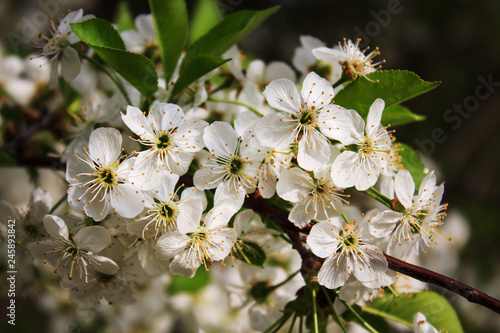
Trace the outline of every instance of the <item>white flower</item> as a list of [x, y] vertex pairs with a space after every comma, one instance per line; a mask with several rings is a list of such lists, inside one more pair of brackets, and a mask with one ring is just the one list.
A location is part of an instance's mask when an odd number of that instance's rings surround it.
[[384, 61], [373, 64], [371, 59], [380, 54], [377, 48], [366, 56], [363, 52], [367, 50], [361, 51], [358, 46], [360, 41], [359, 39], [354, 43], [350, 40], [344, 39], [343, 45], [339, 42], [339, 49], [332, 49], [325, 47], [319, 47], [312, 50], [313, 54], [319, 59], [332, 64], [337, 63], [341, 64], [344, 72], [353, 79], [355, 79], [359, 76], [365, 76], [370, 73], [376, 71], [376, 66], [382, 63]]
[[402, 170], [396, 175], [395, 182], [395, 192], [400, 205], [398, 211], [385, 211], [374, 219], [370, 225], [371, 232], [379, 237], [390, 236], [387, 251], [388, 254], [393, 255], [399, 258], [406, 258], [414, 249], [417, 254], [421, 248], [425, 248], [432, 247], [432, 243], [436, 241], [435, 233], [439, 232], [437, 229], [442, 222], [446, 206], [440, 204], [444, 189], [444, 185], [436, 186], [436, 178], [433, 172], [425, 177], [420, 186], [418, 196], [414, 197], [415, 185], [410, 173], [406, 170]]
[[355, 219], [351, 223], [347, 223], [343, 228], [338, 228], [335, 224], [341, 223], [321, 222], [313, 226], [307, 240], [307, 242], [314, 254], [322, 258], [326, 258], [318, 274], [318, 283], [330, 289], [335, 289], [344, 285], [348, 278], [352, 275], [361, 282], [368, 282], [381, 280], [381, 275], [387, 271], [388, 264], [381, 250], [371, 244], [372, 238], [368, 229], [368, 223], [373, 217], [369, 212], [358, 224]]
[[71, 12], [60, 18], [59, 26], [55, 26], [53, 22], [50, 30], [51, 36], [50, 38], [43, 36], [46, 42], [39, 46], [42, 49], [38, 51], [39, 56], [45, 56], [49, 57], [48, 62], [51, 62], [51, 70], [49, 86], [53, 88], [57, 85], [58, 63], [61, 59], [61, 74], [66, 81], [70, 81], [76, 77], [80, 71], [80, 60], [77, 52], [71, 45], [80, 42], [79, 38], [75, 35], [70, 26], [70, 23], [74, 23], [86, 20], [95, 16], [91, 15], [87, 15], [83, 16], [83, 9], [79, 9], [79, 10]]
[[344, 137], [339, 140], [346, 146], [345, 149], [332, 165], [332, 179], [338, 186], [347, 187], [355, 186], [357, 190], [362, 191], [366, 190], [375, 184], [380, 174], [386, 166], [386, 161], [390, 154], [391, 148], [392, 140], [385, 127], [380, 124], [382, 113], [384, 109], [385, 103], [382, 99], [377, 99], [370, 107], [367, 118], [366, 127], [364, 121], [355, 111], [351, 110], [352, 117], [354, 126], [350, 137]]
[[396, 145], [392, 145], [388, 156], [384, 159], [386, 163], [380, 175], [380, 192], [388, 198], [393, 199], [394, 197], [394, 177], [403, 167], [401, 160], [402, 159], [398, 152], [401, 150], [401, 149], [397, 143]]
[[177, 226], [176, 220], [183, 203], [194, 198], [202, 200], [204, 210], [207, 203], [205, 193], [193, 187], [186, 188], [183, 192], [180, 199], [177, 197], [175, 187], [179, 179], [178, 175], [167, 172], [163, 172], [157, 186], [146, 193], [146, 199], [145, 206], [147, 210], [146, 215], [140, 218], [135, 219], [134, 222], [128, 225], [128, 231], [144, 239], [154, 238], [155, 239], [167, 232], [175, 230]]
[[196, 171], [193, 178], [195, 186], [201, 190], [216, 188], [215, 199], [215, 204], [227, 198], [236, 202], [241, 208], [246, 194], [255, 191], [257, 184], [257, 175], [259, 171], [258, 167], [265, 152], [260, 151], [255, 145], [247, 144], [248, 140], [241, 141], [235, 131], [229, 123], [216, 121], [205, 129], [204, 140], [207, 147], [212, 155], [206, 164], [202, 165], [201, 169]]
[[167, 171], [182, 175], [186, 173], [195, 153], [204, 147], [203, 138], [203, 130], [207, 124], [204, 120], [186, 120], [184, 114], [178, 105], [165, 103], [160, 103], [151, 108], [147, 117], [137, 107], [127, 106], [127, 115], [122, 115], [123, 122], [136, 134], [140, 137], [139, 142], [151, 148], [144, 151], [139, 152], [132, 171], [129, 176], [130, 182], [146, 190], [153, 188], [160, 180], [162, 171]]
[[139, 14], [135, 19], [135, 24], [137, 31], [133, 30], [129, 30], [121, 32], [120, 35], [122, 38], [127, 50], [131, 52], [138, 53], [143, 53], [149, 46], [153, 45], [156, 41], [156, 34], [153, 21], [152, 14]]
[[118, 214], [128, 218], [134, 217], [144, 209], [144, 198], [142, 192], [135, 186], [129, 183], [127, 179], [134, 160], [129, 158], [120, 163], [120, 158], [122, 138], [120, 132], [113, 128], [98, 128], [90, 134], [89, 148], [84, 150], [85, 156], [75, 155], [68, 160], [66, 174], [66, 179], [70, 185], [68, 192], [68, 202], [77, 210], [83, 209], [85, 214], [97, 221], [104, 219], [108, 213], [110, 205]]
[[232, 228], [228, 228], [227, 224], [235, 211], [235, 203], [227, 200], [217, 205], [202, 218], [203, 206], [201, 200], [194, 199], [186, 202], [179, 214], [177, 221], [178, 226], [177, 230], [163, 235], [158, 241], [157, 246], [157, 254], [160, 259], [173, 259], [170, 265], [170, 270], [173, 274], [177, 274], [189, 277], [193, 277], [199, 266], [203, 264], [207, 270], [209, 268], [206, 266], [223, 259], [230, 254], [231, 249], [236, 239], [236, 233]]
[[287, 79], [293, 82], [296, 82], [296, 76], [294, 71], [285, 62], [272, 62], [267, 65], [261, 60], [253, 60], [248, 66], [244, 80], [242, 80], [243, 87], [238, 96], [238, 101], [251, 106], [257, 109], [263, 114], [268, 114], [274, 111], [265, 103], [265, 99], [262, 92], [267, 84], [276, 79]]
[[30, 196], [28, 206], [24, 208], [19, 209], [20, 220], [16, 221], [16, 225], [20, 226], [19, 242], [25, 242], [29, 243], [46, 237], [45, 229], [43, 223], [44, 216], [49, 213], [52, 205], [52, 199], [49, 193], [41, 188], [35, 188]]
[[13, 99], [13, 102], [16, 102], [26, 107], [35, 93], [36, 89], [35, 83], [31, 80], [24, 77], [23, 73], [28, 67], [19, 57], [12, 55], [8, 56], [4, 56], [2, 47], [0, 45], [0, 93], [6, 94]]
[[[294, 203], [294, 206], [289, 215], [289, 220], [294, 223], [297, 227], [303, 228], [312, 220], [320, 221], [338, 222], [338, 219], [332, 219], [333, 216], [338, 216], [342, 212], [343, 204], [347, 196], [342, 194], [343, 189], [335, 185], [330, 177], [331, 173], [329, 168], [322, 168], [314, 172], [314, 178], [306, 172], [299, 168], [294, 167], [281, 173], [276, 189], [279, 196], [283, 199]], [[332, 160], [341, 153], [332, 145], [331, 150]], [[336, 226], [340, 227], [340, 223]]]
[[113, 242], [103, 250], [100, 254], [113, 260], [117, 263], [120, 268], [113, 274], [94, 271], [90, 271], [85, 284], [76, 283], [70, 284], [63, 280], [62, 284], [63, 288], [70, 289], [70, 300], [79, 307], [84, 308], [96, 306], [103, 299], [107, 300], [108, 304], [125, 305], [131, 304], [135, 302], [134, 292], [130, 286], [136, 284], [145, 275], [136, 255], [124, 260], [122, 259], [124, 248], [118, 240], [113, 240]]
[[[307, 76], [303, 83], [301, 94], [293, 82], [285, 79], [280, 79], [272, 81], [263, 92], [270, 106], [283, 112], [269, 114], [261, 119], [256, 131], [258, 138], [262, 145], [278, 149], [288, 148], [293, 143], [298, 144], [298, 153], [297, 160], [300, 167], [309, 170], [316, 170], [329, 161], [330, 155], [329, 142], [325, 135], [336, 140], [349, 135], [350, 129], [349, 124], [351, 123], [350, 114], [338, 106], [330, 104], [333, 97], [333, 89], [328, 81], [311, 72]], [[319, 127], [322, 133], [318, 132]]]
[[[279, 237], [279, 233], [277, 231], [267, 228], [262, 222], [259, 215], [254, 213], [252, 209], [247, 209], [235, 215], [233, 228], [237, 236], [237, 238], [231, 250], [232, 254], [230, 259], [226, 258], [226, 259], [231, 261], [231, 267], [239, 266], [237, 263], [235, 266], [235, 260], [238, 256], [241, 260], [241, 262], [245, 262], [250, 265], [252, 265], [252, 260], [247, 256], [252, 256], [255, 251], [253, 244], [267, 251], [272, 250], [273, 243], [277, 243], [275, 237]], [[257, 252], [256, 255], [260, 255]], [[226, 261], [224, 265], [226, 267]]]
[[324, 46], [324, 42], [314, 37], [305, 35], [300, 37], [301, 45], [295, 50], [292, 62], [295, 67], [305, 77], [306, 74], [312, 71], [316, 72], [317, 74], [326, 79], [332, 84], [336, 83], [341, 78], [342, 72], [342, 68], [338, 61], [331, 62], [327, 62], [320, 60], [313, 54], [313, 50]]
[[422, 313], [418, 312], [419, 313], [416, 313], [413, 319], [413, 328], [415, 333], [439, 333], [436, 328], [435, 328], [428, 322], [426, 318]]
[[262, 160], [258, 168], [258, 189], [263, 198], [270, 198], [275, 194], [277, 181], [282, 171], [287, 169], [290, 167], [293, 156], [290, 148], [285, 148], [278, 150], [267, 147], [262, 147], [259, 140], [255, 134], [255, 130], [259, 123], [259, 117], [251, 111], [246, 111], [238, 115], [234, 122], [234, 126], [237, 133], [240, 134], [240, 139], [245, 140], [248, 144], [253, 146], [258, 150], [265, 151], [265, 155]]
[[105, 228], [98, 226], [83, 227], [76, 235], [71, 237], [64, 221], [59, 217], [52, 215], [46, 215], [43, 220], [44, 225], [48, 233], [53, 239], [31, 243], [28, 248], [34, 257], [45, 260], [50, 264], [56, 268], [62, 278], [66, 280], [73, 280], [74, 277], [87, 281], [88, 277], [88, 271], [92, 270], [107, 274], [114, 274], [118, 269], [117, 265], [112, 259], [94, 254], [102, 250], [111, 242], [111, 238]]
[[365, 302], [371, 301], [375, 298], [382, 292], [381, 288], [387, 286], [392, 285], [397, 277], [396, 272], [389, 270], [387, 270], [384, 274], [379, 274], [379, 278], [373, 281], [369, 282], [361, 282], [351, 275], [345, 284], [341, 288], [339, 294], [339, 298], [351, 304], [354, 303], [364, 306]]

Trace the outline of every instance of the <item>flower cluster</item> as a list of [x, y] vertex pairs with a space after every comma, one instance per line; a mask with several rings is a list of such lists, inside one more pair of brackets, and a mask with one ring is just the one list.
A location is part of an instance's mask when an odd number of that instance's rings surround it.
[[[388, 269], [386, 254], [405, 260], [414, 254], [425, 253], [436, 244], [447, 206], [441, 203], [444, 187], [438, 184], [434, 172], [413, 174], [406, 170], [399, 146], [383, 115], [387, 105], [383, 98], [374, 98], [362, 109], [353, 110], [349, 104], [335, 101], [349, 86], [370, 78], [380, 67], [371, 61], [380, 51], [364, 54], [351, 39], [332, 49], [313, 37], [303, 36], [293, 59], [294, 69], [281, 61], [266, 65], [261, 59], [244, 64], [236, 47], [226, 50], [233, 60], [193, 82], [179, 92], [173, 88], [182, 78], [181, 59], [169, 83], [161, 77], [157, 92], [148, 97], [120, 77], [106, 78], [86, 60], [92, 55], [77, 52], [79, 40], [71, 30], [70, 24], [91, 18], [80, 10], [62, 17], [58, 26], [53, 24], [40, 53], [51, 63], [50, 86], [56, 86], [59, 66], [61, 75], [81, 97], [81, 110], [72, 113], [74, 122], [65, 128], [73, 138], [60, 154], [66, 164], [67, 208], [54, 207], [48, 194], [40, 188], [34, 191], [28, 207], [23, 211], [1, 200], [0, 209], [3, 215], [19, 219], [23, 240], [33, 257], [53, 266], [72, 301], [83, 307], [89, 307], [102, 302], [128, 304], [135, 302], [136, 287], [144, 281], [170, 273], [191, 278], [200, 270], [221, 271], [220, 282], [235, 272], [227, 267], [235, 267], [242, 286], [221, 282], [236, 308], [247, 308], [249, 315], [280, 317], [272, 309], [274, 304], [286, 305], [305, 282], [310, 289], [312, 283], [289, 270], [301, 260], [288, 243], [299, 241], [307, 253], [320, 261], [312, 280], [338, 293], [341, 300], [361, 304], [376, 297], [383, 288], [395, 284], [396, 273]], [[152, 16], [143, 14], [136, 19], [137, 30], [121, 32], [123, 44], [132, 53], [158, 55], [160, 51]], [[268, 217], [262, 219], [248, 207], [249, 197], [288, 213], [288, 221], [274, 221]], [[430, 325], [420, 313], [415, 318], [415, 329], [430, 331]], [[286, 296], [275, 290], [285, 284], [293, 286]], [[263, 329], [274, 322], [268, 320], [251, 326]], [[292, 240], [287, 229], [304, 235]], [[163, 68], [159, 64], [156, 69], [161, 76]]]

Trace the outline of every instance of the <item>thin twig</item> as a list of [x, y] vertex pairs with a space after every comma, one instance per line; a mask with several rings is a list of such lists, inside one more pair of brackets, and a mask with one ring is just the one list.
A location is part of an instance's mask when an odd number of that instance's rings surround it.
[[451, 291], [463, 297], [469, 301], [483, 306], [500, 314], [500, 300], [494, 298], [468, 285], [451, 278], [419, 266], [414, 265], [385, 254], [390, 269], [401, 273], [424, 282], [431, 283]]

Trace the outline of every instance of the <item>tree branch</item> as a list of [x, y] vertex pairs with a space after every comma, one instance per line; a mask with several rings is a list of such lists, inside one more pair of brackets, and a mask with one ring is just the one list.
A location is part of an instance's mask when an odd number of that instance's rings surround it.
[[500, 314], [500, 301], [468, 285], [448, 277], [422, 267], [411, 264], [385, 254], [390, 269], [401, 273], [424, 282], [431, 283], [451, 291], [463, 297], [469, 301], [483, 306]]
[[[451, 291], [463, 297], [469, 301], [483, 306], [495, 312], [500, 314], [500, 301], [470, 286], [446, 276], [440, 274], [422, 267], [410, 264], [385, 254], [390, 269], [422, 281], [433, 284]], [[294, 248], [298, 251], [303, 261], [302, 270], [309, 268], [312, 269], [319, 269], [322, 264], [322, 260], [309, 252], [305, 246], [303, 238], [300, 233], [308, 234], [310, 228], [299, 229], [288, 220], [288, 213], [282, 211], [274, 207], [268, 205], [262, 197], [253, 194], [245, 200], [244, 206], [252, 209], [260, 215], [265, 217], [273, 221], [281, 227], [291, 240]], [[306, 272], [302, 271], [303, 276]]]

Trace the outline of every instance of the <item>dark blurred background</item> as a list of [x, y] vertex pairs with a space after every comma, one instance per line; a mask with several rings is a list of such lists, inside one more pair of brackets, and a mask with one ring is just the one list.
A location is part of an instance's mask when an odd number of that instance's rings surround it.
[[[443, 81], [436, 90], [405, 103], [410, 110], [427, 117], [427, 121], [396, 127], [396, 138], [421, 152], [423, 158], [430, 168], [439, 170], [439, 180], [445, 182], [445, 202], [465, 216], [470, 225], [469, 243], [461, 251], [462, 268], [455, 277], [480, 288], [500, 299], [500, 205], [500, 130], [500, 1], [431, 1], [379, 1], [369, 0], [355, 1], [295, 0], [217, 0], [223, 14], [245, 9], [263, 9], [277, 5], [283, 7], [239, 45], [243, 51], [267, 61], [280, 60], [290, 63], [295, 49], [300, 44], [299, 35], [311, 35], [319, 38], [331, 47], [344, 38], [362, 37], [372, 48], [378, 46], [382, 52], [380, 59], [385, 59], [384, 69], [406, 69], [414, 72], [427, 81]], [[22, 35], [24, 21], [52, 1], [0, 0], [0, 27], [2, 31], [2, 44], [12, 53], [12, 34]], [[450, 300], [458, 309], [467, 332], [491, 332], [498, 315], [478, 306], [466, 307], [465, 301], [452, 296]], [[83, 1], [55, 0], [51, 2], [62, 4], [60, 13], [69, 8], [84, 8], [86, 12], [113, 21], [119, 0], [96, 1], [88, 0]], [[134, 15], [150, 12], [147, 1], [128, 1]], [[470, 309], [484, 323], [483, 328], [477, 326], [479, 321], [463, 314]], [[25, 54], [31, 50], [28, 46], [16, 42], [20, 52]], [[187, 1], [191, 11], [196, 1]]]

